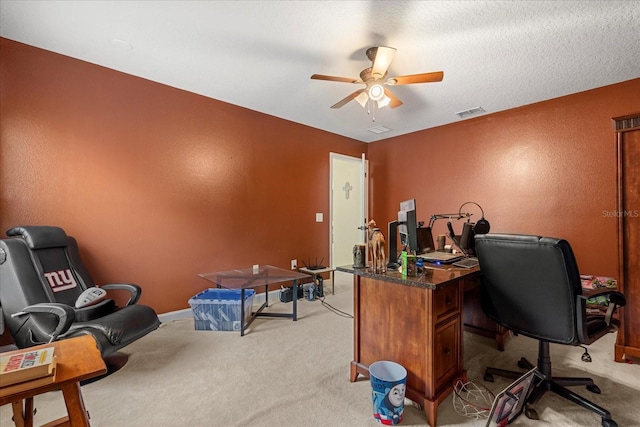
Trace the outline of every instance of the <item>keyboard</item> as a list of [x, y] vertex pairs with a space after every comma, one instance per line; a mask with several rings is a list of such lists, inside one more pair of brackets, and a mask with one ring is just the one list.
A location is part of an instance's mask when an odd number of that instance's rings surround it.
[[475, 267], [479, 265], [478, 259], [476, 258], [470, 257], [472, 258], [466, 258], [459, 261], [453, 263], [452, 265], [457, 267], [466, 268], [471, 268]]

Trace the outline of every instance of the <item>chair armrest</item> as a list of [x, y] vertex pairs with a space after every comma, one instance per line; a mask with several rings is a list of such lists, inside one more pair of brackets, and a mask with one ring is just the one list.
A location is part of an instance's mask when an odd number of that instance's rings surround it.
[[597, 290], [586, 292], [582, 295], [578, 296], [580, 302], [581, 299], [585, 300], [593, 298], [600, 296], [605, 296], [610, 301], [610, 307], [612, 302], [615, 310], [619, 305], [621, 307], [626, 305], [626, 300], [625, 296], [621, 293], [615, 290], [602, 288]]
[[605, 321], [607, 325], [611, 325], [611, 320], [615, 311], [617, 307], [621, 307], [626, 305], [626, 300], [625, 296], [621, 293], [616, 291], [602, 291], [595, 294], [599, 296], [601, 295], [607, 297], [609, 301], [609, 305], [607, 311], [605, 315]]
[[118, 283], [116, 284], [104, 284], [99, 287], [105, 290], [124, 290], [129, 292], [130, 296], [126, 306], [132, 305], [137, 303], [141, 295], [141, 287], [135, 284], [123, 283]]
[[623, 306], [626, 304], [626, 300], [625, 296], [621, 293], [612, 289], [604, 288], [597, 288], [599, 289], [588, 290], [584, 290], [582, 295], [580, 297], [587, 299], [593, 298], [599, 296], [608, 296], [610, 301], [612, 301], [619, 306]]
[[75, 322], [86, 322], [94, 320], [105, 316], [117, 310], [116, 304], [114, 300], [110, 299], [104, 299], [96, 304], [80, 308], [74, 308], [75, 316]]
[[[622, 293], [609, 289], [604, 288], [599, 290], [590, 291], [584, 295], [577, 295], [577, 307], [582, 307], [586, 304], [586, 300], [598, 296], [607, 296], [609, 303], [606, 314], [604, 316], [604, 320], [607, 326], [611, 325], [612, 318], [615, 311], [618, 307], [626, 306], [626, 298]], [[584, 309], [577, 309], [577, 315], [578, 335], [581, 342], [587, 343], [586, 323], [583, 317]]]
[[617, 305], [617, 306], [622, 307], [626, 305], [626, 300], [625, 296], [621, 293], [616, 291], [608, 291], [610, 292], [602, 291], [604, 292], [600, 292], [596, 295], [604, 294], [603, 295], [607, 296], [610, 302], [612, 302]]
[[[49, 344], [67, 331], [75, 320], [75, 312], [72, 307], [64, 304], [56, 303], [40, 303], [25, 307], [22, 311], [12, 314], [12, 317], [17, 317], [25, 315], [29, 315], [34, 326], [41, 332], [46, 335], [50, 336]], [[49, 332], [50, 328], [46, 326], [42, 314], [49, 315], [54, 315], [57, 319], [57, 324], [53, 330]]]

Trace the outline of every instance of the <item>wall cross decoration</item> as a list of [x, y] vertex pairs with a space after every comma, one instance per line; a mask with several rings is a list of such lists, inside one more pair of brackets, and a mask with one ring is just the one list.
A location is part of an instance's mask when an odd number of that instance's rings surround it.
[[346, 180], [344, 187], [343, 185], [342, 189], [345, 193], [345, 199], [349, 200], [350, 191], [354, 189], [353, 188], [348, 180], [347, 182]]

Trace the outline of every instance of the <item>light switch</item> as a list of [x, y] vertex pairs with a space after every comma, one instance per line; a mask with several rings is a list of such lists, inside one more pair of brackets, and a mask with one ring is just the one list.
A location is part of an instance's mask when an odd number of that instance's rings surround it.
[[316, 222], [323, 222], [323, 213], [316, 213]]

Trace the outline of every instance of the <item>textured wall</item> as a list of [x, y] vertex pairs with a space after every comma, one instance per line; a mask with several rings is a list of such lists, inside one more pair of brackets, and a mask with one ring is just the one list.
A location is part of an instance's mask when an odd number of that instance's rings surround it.
[[[209, 285], [196, 274], [263, 263], [289, 268], [290, 259], [329, 258], [329, 151], [360, 157], [366, 144], [200, 96], [28, 46], [2, 39], [0, 63], [1, 154], [0, 163], [0, 228], [2, 236], [9, 227], [22, 224], [59, 225], [78, 239], [84, 259], [98, 283], [125, 281], [139, 283], [143, 288], [142, 302], [162, 312], [186, 308], [188, 299]], [[324, 212], [326, 221], [315, 223], [315, 212]]]
[[[630, 81], [563, 97], [371, 144], [369, 148], [371, 179], [372, 217], [382, 224], [395, 217], [400, 200], [415, 198], [419, 220], [428, 221], [431, 214], [457, 212], [464, 202], [473, 201], [482, 205], [493, 232], [528, 233], [564, 237], [572, 244], [582, 273], [617, 276], [617, 219], [604, 213], [616, 210], [616, 154], [613, 118], [640, 111], [640, 78]], [[445, 230], [446, 220], [438, 220], [435, 225], [434, 235]], [[478, 218], [479, 210], [472, 204], [464, 207]], [[460, 222], [455, 229], [462, 230]]]
[[[601, 213], [616, 210], [615, 143], [611, 118], [639, 111], [640, 79], [374, 143], [365, 144], [20, 44], [0, 38], [0, 231], [18, 224], [58, 224], [79, 239], [82, 253], [97, 282], [132, 281], [144, 287], [143, 302], [163, 312], [187, 307], [187, 299], [208, 285], [196, 273], [261, 263], [288, 267], [290, 258], [329, 257], [328, 223], [315, 223], [315, 212], [324, 212], [328, 221], [329, 151], [360, 157], [368, 149], [371, 168], [371, 217], [383, 224], [395, 217], [400, 200], [416, 197], [419, 219], [426, 221], [431, 213], [455, 212], [465, 200], [481, 203], [494, 231], [536, 233], [566, 237], [573, 243], [583, 273], [617, 275], [616, 220]], [[446, 224], [437, 222], [436, 234]]]

